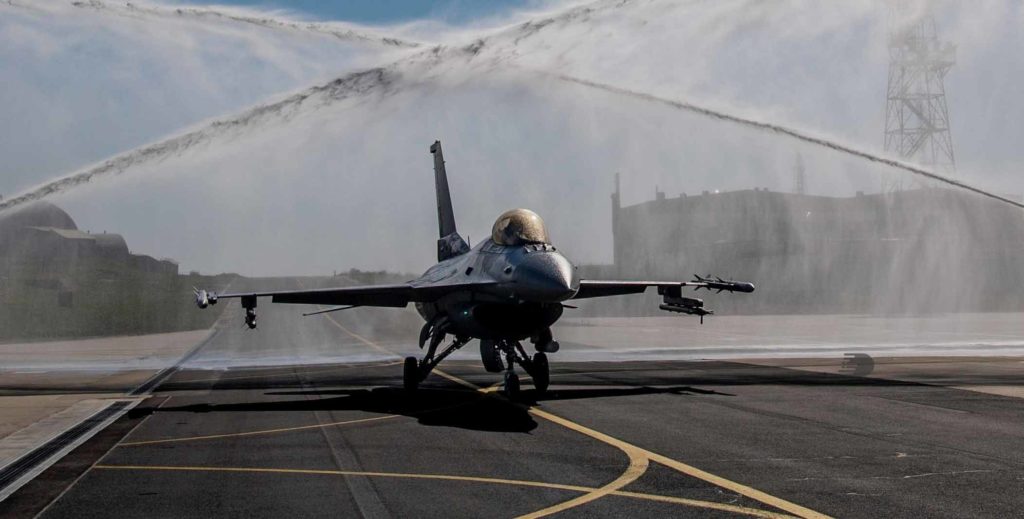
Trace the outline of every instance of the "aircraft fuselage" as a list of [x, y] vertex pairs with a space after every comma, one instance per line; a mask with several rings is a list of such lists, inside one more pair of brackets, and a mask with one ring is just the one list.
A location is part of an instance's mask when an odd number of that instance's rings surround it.
[[579, 288], [577, 268], [551, 245], [541, 243], [512, 246], [501, 245], [487, 239], [465, 254], [445, 260], [428, 269], [413, 285], [459, 284], [469, 282], [490, 283], [468, 291], [456, 291], [430, 303], [416, 303], [416, 309], [426, 321], [431, 322], [443, 315], [449, 322], [449, 334], [472, 338], [502, 340], [519, 340], [533, 336], [555, 323], [563, 312], [562, 302], [573, 297]]

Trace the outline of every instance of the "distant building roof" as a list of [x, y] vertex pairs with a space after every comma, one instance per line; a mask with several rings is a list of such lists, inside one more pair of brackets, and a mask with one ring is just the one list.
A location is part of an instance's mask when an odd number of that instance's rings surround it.
[[80, 240], [86, 240], [93, 241], [95, 236], [78, 230], [70, 229], [66, 229], [50, 227], [34, 226], [28, 226], [26, 228], [44, 232], [51, 232], [65, 239]]
[[46, 201], [38, 201], [25, 206], [0, 215], [0, 232], [7, 231], [9, 232], [23, 227], [44, 227], [69, 230], [78, 230], [74, 220], [64, 211], [58, 207]]
[[[58, 207], [47, 202], [37, 202], [25, 207], [0, 215], [0, 262], [8, 258], [51, 259], [62, 255], [84, 260], [97, 259], [108, 262], [108, 265], [119, 264], [149, 273], [177, 274], [178, 264], [169, 260], [158, 260], [148, 256], [132, 256], [123, 235], [112, 233], [92, 234], [79, 230], [69, 215]], [[60, 246], [69, 244], [72, 248]]]
[[90, 235], [96, 240], [97, 246], [106, 251], [111, 252], [128, 254], [128, 247], [124, 238], [120, 234], [105, 233], [100, 234], [94, 234]]
[[31, 226], [23, 228], [36, 231], [56, 234], [58, 236], [63, 239], [68, 240], [89, 241], [95, 244], [99, 253], [109, 258], [129, 256], [129, 250], [125, 240], [121, 235], [111, 233], [91, 234], [77, 230], [48, 227]]

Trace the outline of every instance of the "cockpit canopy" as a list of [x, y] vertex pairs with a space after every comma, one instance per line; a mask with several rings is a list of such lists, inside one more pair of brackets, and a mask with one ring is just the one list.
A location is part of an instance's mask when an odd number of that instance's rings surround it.
[[492, 240], [497, 244], [509, 246], [515, 246], [536, 243], [550, 244], [550, 241], [546, 227], [541, 217], [532, 211], [520, 208], [507, 211], [499, 216], [492, 229]]

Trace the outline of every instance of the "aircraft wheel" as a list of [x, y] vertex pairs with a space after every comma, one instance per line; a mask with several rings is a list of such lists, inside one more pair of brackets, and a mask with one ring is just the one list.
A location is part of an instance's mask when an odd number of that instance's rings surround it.
[[547, 391], [550, 381], [550, 375], [548, 359], [545, 353], [541, 352], [536, 352], [533, 357], [531, 364], [531, 375], [533, 379], [535, 388], [539, 394]]
[[420, 381], [420, 377], [418, 361], [415, 357], [406, 357], [404, 361], [403, 379], [405, 391], [406, 390], [411, 392], [416, 390]]
[[482, 339], [480, 342], [480, 348], [481, 358], [486, 371], [493, 373], [502, 372], [505, 368], [502, 358], [502, 353], [498, 346], [497, 341]]
[[505, 375], [504, 385], [506, 394], [509, 398], [514, 399], [518, 397], [520, 390], [520, 383], [518, 375], [512, 371], [507, 371]]

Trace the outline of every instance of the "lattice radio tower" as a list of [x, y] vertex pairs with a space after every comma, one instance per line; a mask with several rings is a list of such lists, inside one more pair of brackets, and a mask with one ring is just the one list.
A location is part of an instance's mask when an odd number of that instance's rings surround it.
[[941, 174], [953, 175], [956, 168], [943, 78], [955, 63], [955, 45], [939, 41], [933, 16], [924, 13], [907, 20], [905, 9], [897, 2], [890, 11], [889, 47], [890, 59], [888, 78], [885, 141], [885, 150], [907, 160], [924, 165]]

